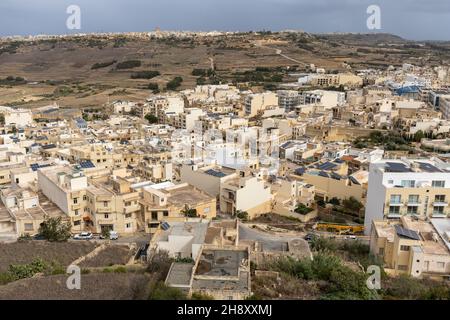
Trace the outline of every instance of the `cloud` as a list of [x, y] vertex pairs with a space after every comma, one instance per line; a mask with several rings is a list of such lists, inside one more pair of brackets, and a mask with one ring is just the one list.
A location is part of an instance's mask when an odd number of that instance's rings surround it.
[[82, 32], [121, 31], [149, 31], [158, 26], [163, 29], [190, 30], [262, 30], [302, 29], [311, 32], [368, 32], [366, 25], [366, 8], [373, 3], [379, 5], [382, 10], [382, 31], [397, 34], [412, 39], [450, 39], [450, 0], [265, 0], [117, 0], [113, 1], [103, 0], [0, 0], [0, 35], [49, 33], [54, 34], [61, 34], [70, 32], [64, 27], [67, 16], [65, 10], [69, 4], [78, 4], [82, 10]]

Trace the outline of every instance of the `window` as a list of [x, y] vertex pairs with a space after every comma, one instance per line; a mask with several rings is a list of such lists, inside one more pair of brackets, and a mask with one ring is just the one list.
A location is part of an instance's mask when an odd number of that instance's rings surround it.
[[432, 181], [432, 187], [437, 188], [445, 188], [445, 181], [442, 181], [438, 180], [436, 181]]
[[408, 203], [414, 204], [418, 204], [419, 202], [419, 195], [409, 195], [408, 199]]
[[409, 246], [403, 245], [401, 245], [400, 248], [401, 251], [409, 251]]
[[401, 186], [407, 188], [414, 188], [415, 186], [415, 180], [402, 180], [401, 182]]
[[81, 220], [76, 220], [78, 221], [74, 221], [74, 226], [79, 226], [81, 224]]
[[435, 198], [435, 202], [444, 203], [445, 201], [445, 195], [436, 195]]
[[437, 268], [440, 269], [444, 269], [445, 267], [445, 262], [437, 262]]
[[131, 202], [127, 201], [129, 202], [125, 202], [125, 206], [127, 207], [131, 205]]
[[79, 215], [79, 209], [75, 209], [77, 210], [74, 210], [74, 214], [77, 215]]
[[390, 198], [390, 203], [393, 204], [400, 204], [401, 202], [401, 195], [391, 195]]
[[414, 215], [418, 214], [418, 207], [416, 206], [408, 206], [407, 209], [407, 214], [412, 214]]
[[77, 204], [78, 202], [78, 198], [74, 198], [73, 201], [74, 204]]
[[379, 248], [379, 255], [384, 255], [385, 250], [383, 249], [385, 248]]
[[158, 220], [158, 213], [156, 212], [152, 212], [151, 214], [152, 220]]
[[24, 226], [24, 230], [27, 231], [33, 231], [34, 227], [33, 228], [33, 223], [25, 223]]
[[126, 226], [127, 229], [132, 228], [132, 223], [127, 223]]
[[408, 270], [408, 266], [406, 265], [398, 265], [398, 268], [396, 269], [403, 271], [407, 271]]
[[164, 217], [168, 217], [169, 216], [169, 212], [167, 211], [163, 211], [163, 215]]
[[105, 214], [104, 217], [105, 219], [109, 219], [109, 214]]
[[434, 206], [433, 210], [433, 214], [440, 214], [440, 215], [444, 214], [444, 207], [442, 206]]
[[103, 202], [104, 207], [108, 207], [108, 202], [106, 201]]
[[390, 206], [389, 209], [389, 214], [400, 214], [400, 207], [398, 206]]
[[388, 180], [388, 184], [392, 184], [390, 185], [394, 184], [394, 180]]
[[429, 267], [429, 261], [424, 261], [424, 271], [428, 271]]
[[85, 195], [83, 195], [83, 200], [86, 201], [87, 200], [87, 196]]

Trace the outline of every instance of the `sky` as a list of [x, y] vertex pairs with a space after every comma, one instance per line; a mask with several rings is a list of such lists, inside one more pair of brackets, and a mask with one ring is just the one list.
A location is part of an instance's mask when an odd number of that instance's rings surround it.
[[[87, 33], [100, 32], [116, 32], [151, 31], [158, 27], [162, 30], [212, 31], [251, 31], [268, 30], [277, 31], [289, 29], [300, 30], [313, 33], [336, 32], [382, 32], [395, 34], [411, 40], [450, 40], [450, 0], [0, 0], [0, 36], [17, 35]], [[381, 12], [381, 30], [368, 30], [366, 22], [369, 16], [366, 11], [369, 5], [379, 5]], [[70, 15], [66, 11], [69, 5], [78, 5], [81, 12], [81, 30], [69, 30], [65, 24]]]

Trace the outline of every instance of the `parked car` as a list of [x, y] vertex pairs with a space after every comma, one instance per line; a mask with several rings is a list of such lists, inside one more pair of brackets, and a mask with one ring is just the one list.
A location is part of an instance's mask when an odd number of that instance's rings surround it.
[[307, 234], [304, 238], [305, 240], [309, 242], [310, 241], [314, 240], [316, 237], [316, 235], [311, 233]]
[[346, 235], [344, 239], [347, 240], [357, 240], [357, 237], [353, 235], [348, 235], [347, 237]]
[[32, 239], [35, 240], [46, 240], [46, 239], [43, 235], [39, 234], [37, 234], [33, 236]]
[[78, 240], [89, 240], [93, 239], [93, 234], [88, 232], [82, 232], [78, 234], [76, 234], [73, 238], [73, 239]]
[[109, 239], [112, 240], [118, 240], [119, 236], [119, 234], [115, 231], [110, 231], [109, 235]]
[[104, 240], [105, 239], [109, 238], [109, 240], [117, 240], [119, 239], [119, 235], [118, 232], [114, 231], [109, 231], [109, 237], [104, 235], [105, 234], [101, 234], [99, 237], [99, 238]]

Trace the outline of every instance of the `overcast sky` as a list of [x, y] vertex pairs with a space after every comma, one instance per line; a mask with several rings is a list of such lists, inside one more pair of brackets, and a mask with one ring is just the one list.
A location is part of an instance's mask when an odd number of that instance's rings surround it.
[[450, 0], [0, 0], [0, 35], [59, 34], [75, 33], [65, 27], [68, 16], [66, 10], [69, 5], [78, 5], [81, 9], [81, 30], [77, 31], [85, 33], [102, 32], [150, 31], [158, 27], [164, 30], [181, 30], [202, 31], [217, 30], [232, 31], [301, 29], [310, 32], [374, 32], [367, 29], [366, 22], [368, 15], [365, 11], [369, 5], [375, 4], [381, 7], [381, 32], [393, 33], [408, 39], [421, 40], [450, 40]]

